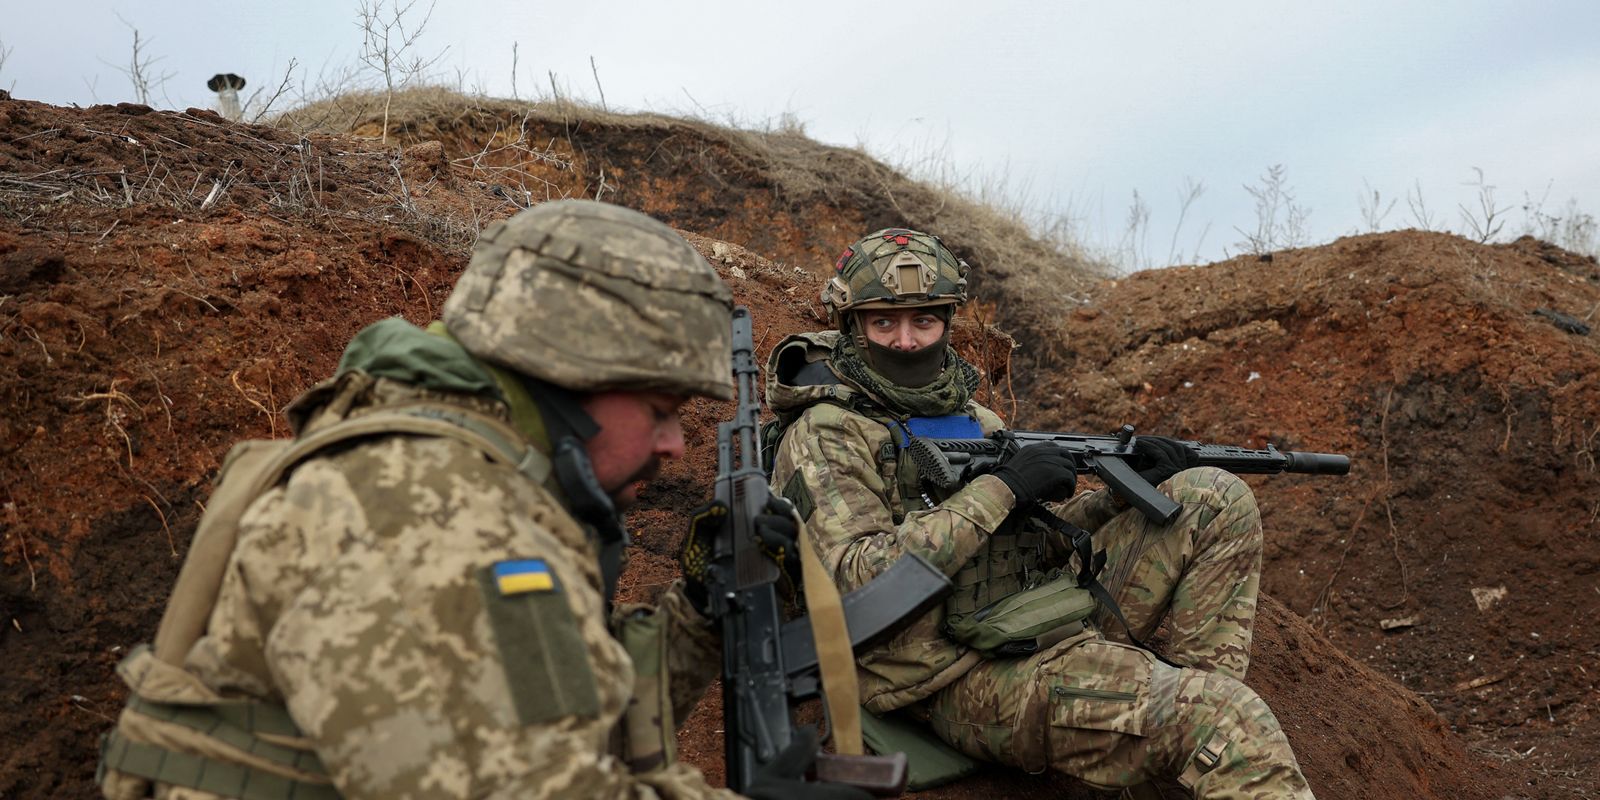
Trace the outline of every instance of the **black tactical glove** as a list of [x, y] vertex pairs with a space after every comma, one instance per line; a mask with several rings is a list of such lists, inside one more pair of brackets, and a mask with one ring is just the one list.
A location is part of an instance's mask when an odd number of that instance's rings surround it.
[[1074, 493], [1076, 486], [1075, 463], [1066, 450], [1047, 444], [1040, 444], [1020, 448], [1004, 460], [992, 473], [1006, 483], [1015, 496], [1015, 507], [1019, 508], [1041, 502], [1053, 502], [1067, 499]]
[[1199, 456], [1179, 440], [1166, 437], [1141, 435], [1134, 439], [1133, 448], [1135, 455], [1132, 465], [1139, 475], [1152, 485], [1158, 485], [1183, 470], [1198, 466]]
[[[714, 500], [692, 512], [688, 531], [678, 558], [685, 580], [685, 594], [697, 611], [704, 615], [708, 613], [707, 568], [714, 552], [714, 542], [726, 523], [729, 509], [722, 501]], [[781, 496], [772, 495], [764, 512], [753, 518], [754, 531], [765, 552], [781, 569], [780, 583], [785, 589], [797, 585], [800, 572], [797, 543], [799, 529], [793, 514], [793, 506]]]
[[745, 796], [759, 800], [869, 800], [873, 796], [864, 790], [844, 784], [805, 781], [804, 776], [814, 763], [817, 752], [817, 736], [813, 728], [803, 727], [796, 731], [794, 739], [769, 762], [758, 767], [749, 785], [744, 792]]

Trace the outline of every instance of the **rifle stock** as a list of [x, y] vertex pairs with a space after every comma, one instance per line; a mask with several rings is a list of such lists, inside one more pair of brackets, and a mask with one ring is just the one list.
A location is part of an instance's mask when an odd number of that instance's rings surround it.
[[815, 766], [815, 777], [818, 781], [847, 784], [863, 789], [879, 797], [897, 797], [903, 793], [909, 776], [907, 759], [904, 753], [896, 753], [885, 756], [845, 756], [829, 753], [819, 753]]

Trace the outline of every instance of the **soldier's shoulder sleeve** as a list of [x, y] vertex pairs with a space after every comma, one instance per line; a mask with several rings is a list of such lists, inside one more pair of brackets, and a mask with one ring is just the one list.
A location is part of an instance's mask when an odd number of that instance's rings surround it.
[[785, 436], [776, 459], [774, 487], [801, 508], [812, 539], [825, 566], [833, 572], [842, 588], [848, 590], [866, 583], [908, 553], [918, 554], [952, 575], [1009, 512], [1010, 497], [993, 497], [993, 483], [1008, 493], [996, 478], [981, 478], [938, 507], [906, 514], [903, 520], [896, 520], [893, 489], [884, 478], [882, 461], [894, 452], [887, 426], [838, 406], [814, 406]]
[[[604, 743], [632, 689], [631, 665], [607, 628], [592, 555], [582, 548], [583, 532], [546, 492], [457, 442], [425, 437], [389, 437], [301, 467], [284, 488], [277, 527], [316, 543], [295, 590], [270, 625], [265, 656], [291, 715], [311, 739], [343, 797], [462, 796], [507, 792], [541, 797], [557, 786], [577, 787], [593, 797], [629, 797], [639, 782], [606, 753]], [[343, 515], [323, 516], [336, 499]]]
[[820, 543], [845, 532], [827, 529], [832, 517], [849, 514], [852, 508], [864, 512], [873, 507], [881, 507], [885, 516], [890, 518], [888, 489], [879, 470], [884, 446], [891, 443], [885, 426], [835, 404], [818, 404], [810, 407], [786, 430], [774, 460], [773, 488], [793, 503]]

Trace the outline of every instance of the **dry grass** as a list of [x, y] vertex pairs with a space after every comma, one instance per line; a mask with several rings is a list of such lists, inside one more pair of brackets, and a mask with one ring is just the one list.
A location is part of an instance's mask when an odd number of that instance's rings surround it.
[[515, 101], [470, 96], [442, 88], [416, 88], [395, 93], [388, 107], [388, 131], [383, 128], [385, 94], [378, 92], [349, 93], [305, 105], [274, 118], [272, 124], [297, 132], [397, 137], [400, 142], [472, 140], [474, 153], [455, 160], [473, 179], [510, 188], [518, 204], [569, 196], [605, 196], [605, 167], [583, 177], [581, 192], [557, 187], [530, 174], [530, 166], [578, 169], [552, 142], [529, 141], [525, 134], [531, 123], [566, 130], [569, 143], [575, 130], [597, 128], [648, 135], [666, 147], [683, 147], [699, 169], [719, 180], [740, 180], [740, 176], [758, 176], [781, 202], [796, 205], [819, 202], [838, 208], [859, 210], [871, 227], [902, 225], [936, 233], [973, 266], [972, 280], [976, 294], [1000, 308], [996, 321], [1018, 336], [1034, 368], [1057, 362], [1062, 316], [1074, 306], [1085, 303], [1094, 284], [1109, 271], [1070, 246], [1048, 243], [1033, 234], [1018, 211], [978, 202], [949, 187], [914, 180], [857, 149], [818, 144], [792, 123], [767, 129], [740, 129], [705, 120], [648, 113], [624, 114], [568, 99]]

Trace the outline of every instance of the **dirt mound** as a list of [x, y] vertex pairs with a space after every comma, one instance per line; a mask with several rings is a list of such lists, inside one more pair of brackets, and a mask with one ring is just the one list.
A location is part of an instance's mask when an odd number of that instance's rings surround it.
[[1522, 761], [1542, 777], [1541, 797], [1586, 790], [1598, 781], [1590, 756], [1600, 745], [1594, 714], [1600, 634], [1589, 622], [1600, 609], [1600, 476], [1595, 469], [1600, 430], [1600, 337], [1589, 331], [1600, 305], [1600, 266], [1532, 239], [1485, 247], [1450, 235], [1410, 232], [1346, 238], [1325, 247], [1140, 274], [1108, 286], [1069, 319], [1067, 369], [1037, 388], [1025, 425], [1106, 431], [1123, 422], [1196, 439], [1350, 453], [1354, 460], [1350, 479], [1279, 477], [1256, 480], [1268, 532], [1264, 589], [1328, 632], [1339, 646], [1426, 698], [1452, 726], [1488, 755]]
[[[819, 144], [797, 129], [737, 130], [701, 121], [650, 114], [621, 114], [570, 102], [516, 102], [467, 97], [435, 88], [396, 93], [388, 110], [388, 137], [402, 143], [441, 142], [455, 164], [466, 166], [506, 195], [533, 201], [577, 196], [604, 199], [648, 212], [674, 226], [745, 246], [818, 275], [827, 271], [844, 245], [866, 232], [883, 227], [908, 226], [937, 234], [973, 265], [972, 279], [990, 320], [1033, 342], [1059, 341], [1062, 308], [1085, 301], [1092, 284], [1108, 271], [1081, 253], [1065, 252], [1036, 240], [1015, 218], [904, 176], [859, 150]], [[290, 112], [275, 122], [292, 130], [377, 137], [384, 132], [385, 104], [382, 94], [349, 94]], [[1054, 347], [1035, 347], [1018, 352], [1031, 365], [1049, 365]], [[1032, 373], [1019, 371], [1018, 380], [1025, 383]]]
[[[0, 648], [9, 678], [0, 687], [0, 797], [91, 797], [95, 742], [120, 707], [123, 695], [111, 669], [127, 647], [150, 636], [206, 495], [205, 483], [235, 439], [282, 434], [281, 405], [333, 369], [345, 341], [364, 324], [394, 313], [418, 323], [431, 319], [465, 261], [473, 230], [525, 203], [487, 168], [437, 143], [385, 149], [365, 140], [223, 123], [209, 112], [166, 113], [129, 105], [78, 110], [0, 99], [0, 355], [8, 370], [0, 379], [0, 464], [4, 562], [0, 577]], [[1338, 653], [1277, 605], [1265, 603], [1254, 680], [1278, 710], [1313, 781], [1326, 797], [1499, 797], [1503, 782], [1536, 779], [1512, 765], [1498, 772], [1468, 754], [1415, 698]], [[798, 265], [815, 263], [806, 240], [748, 235], [744, 224], [802, 231], [829, 223], [848, 237], [875, 223], [859, 208], [766, 201], [759, 185], [749, 183], [739, 204], [763, 210], [721, 231], [734, 241], [770, 243], [747, 251], [681, 225], [755, 313], [757, 346], [765, 350], [789, 332], [818, 327], [814, 277]], [[697, 401], [685, 417], [692, 457], [668, 468], [631, 521], [639, 536], [625, 591], [645, 596], [670, 580], [684, 509], [704, 498], [715, 423], [728, 408]], [[1069, 791], [1069, 781], [996, 771], [939, 792], [943, 798]], [[654, 172], [648, 151], [632, 167], [630, 205], [668, 204], [701, 165]], [[720, 767], [715, 696], [688, 722], [682, 752], [715, 773]], [[1005, 339], [963, 320], [957, 343], [999, 383], [1007, 379]], [[1272, 514], [1335, 512], [1366, 476], [1342, 497], [1316, 494], [1326, 487], [1292, 484]], [[1314, 440], [1318, 447], [1354, 449], [1370, 431], [1357, 423], [1342, 439]], [[1263, 418], [1310, 436], [1307, 416], [1263, 414]], [[1006, 393], [985, 389], [993, 406], [1011, 411]], [[1062, 413], [1064, 400], [1032, 393], [1049, 401], [1044, 413]]]

